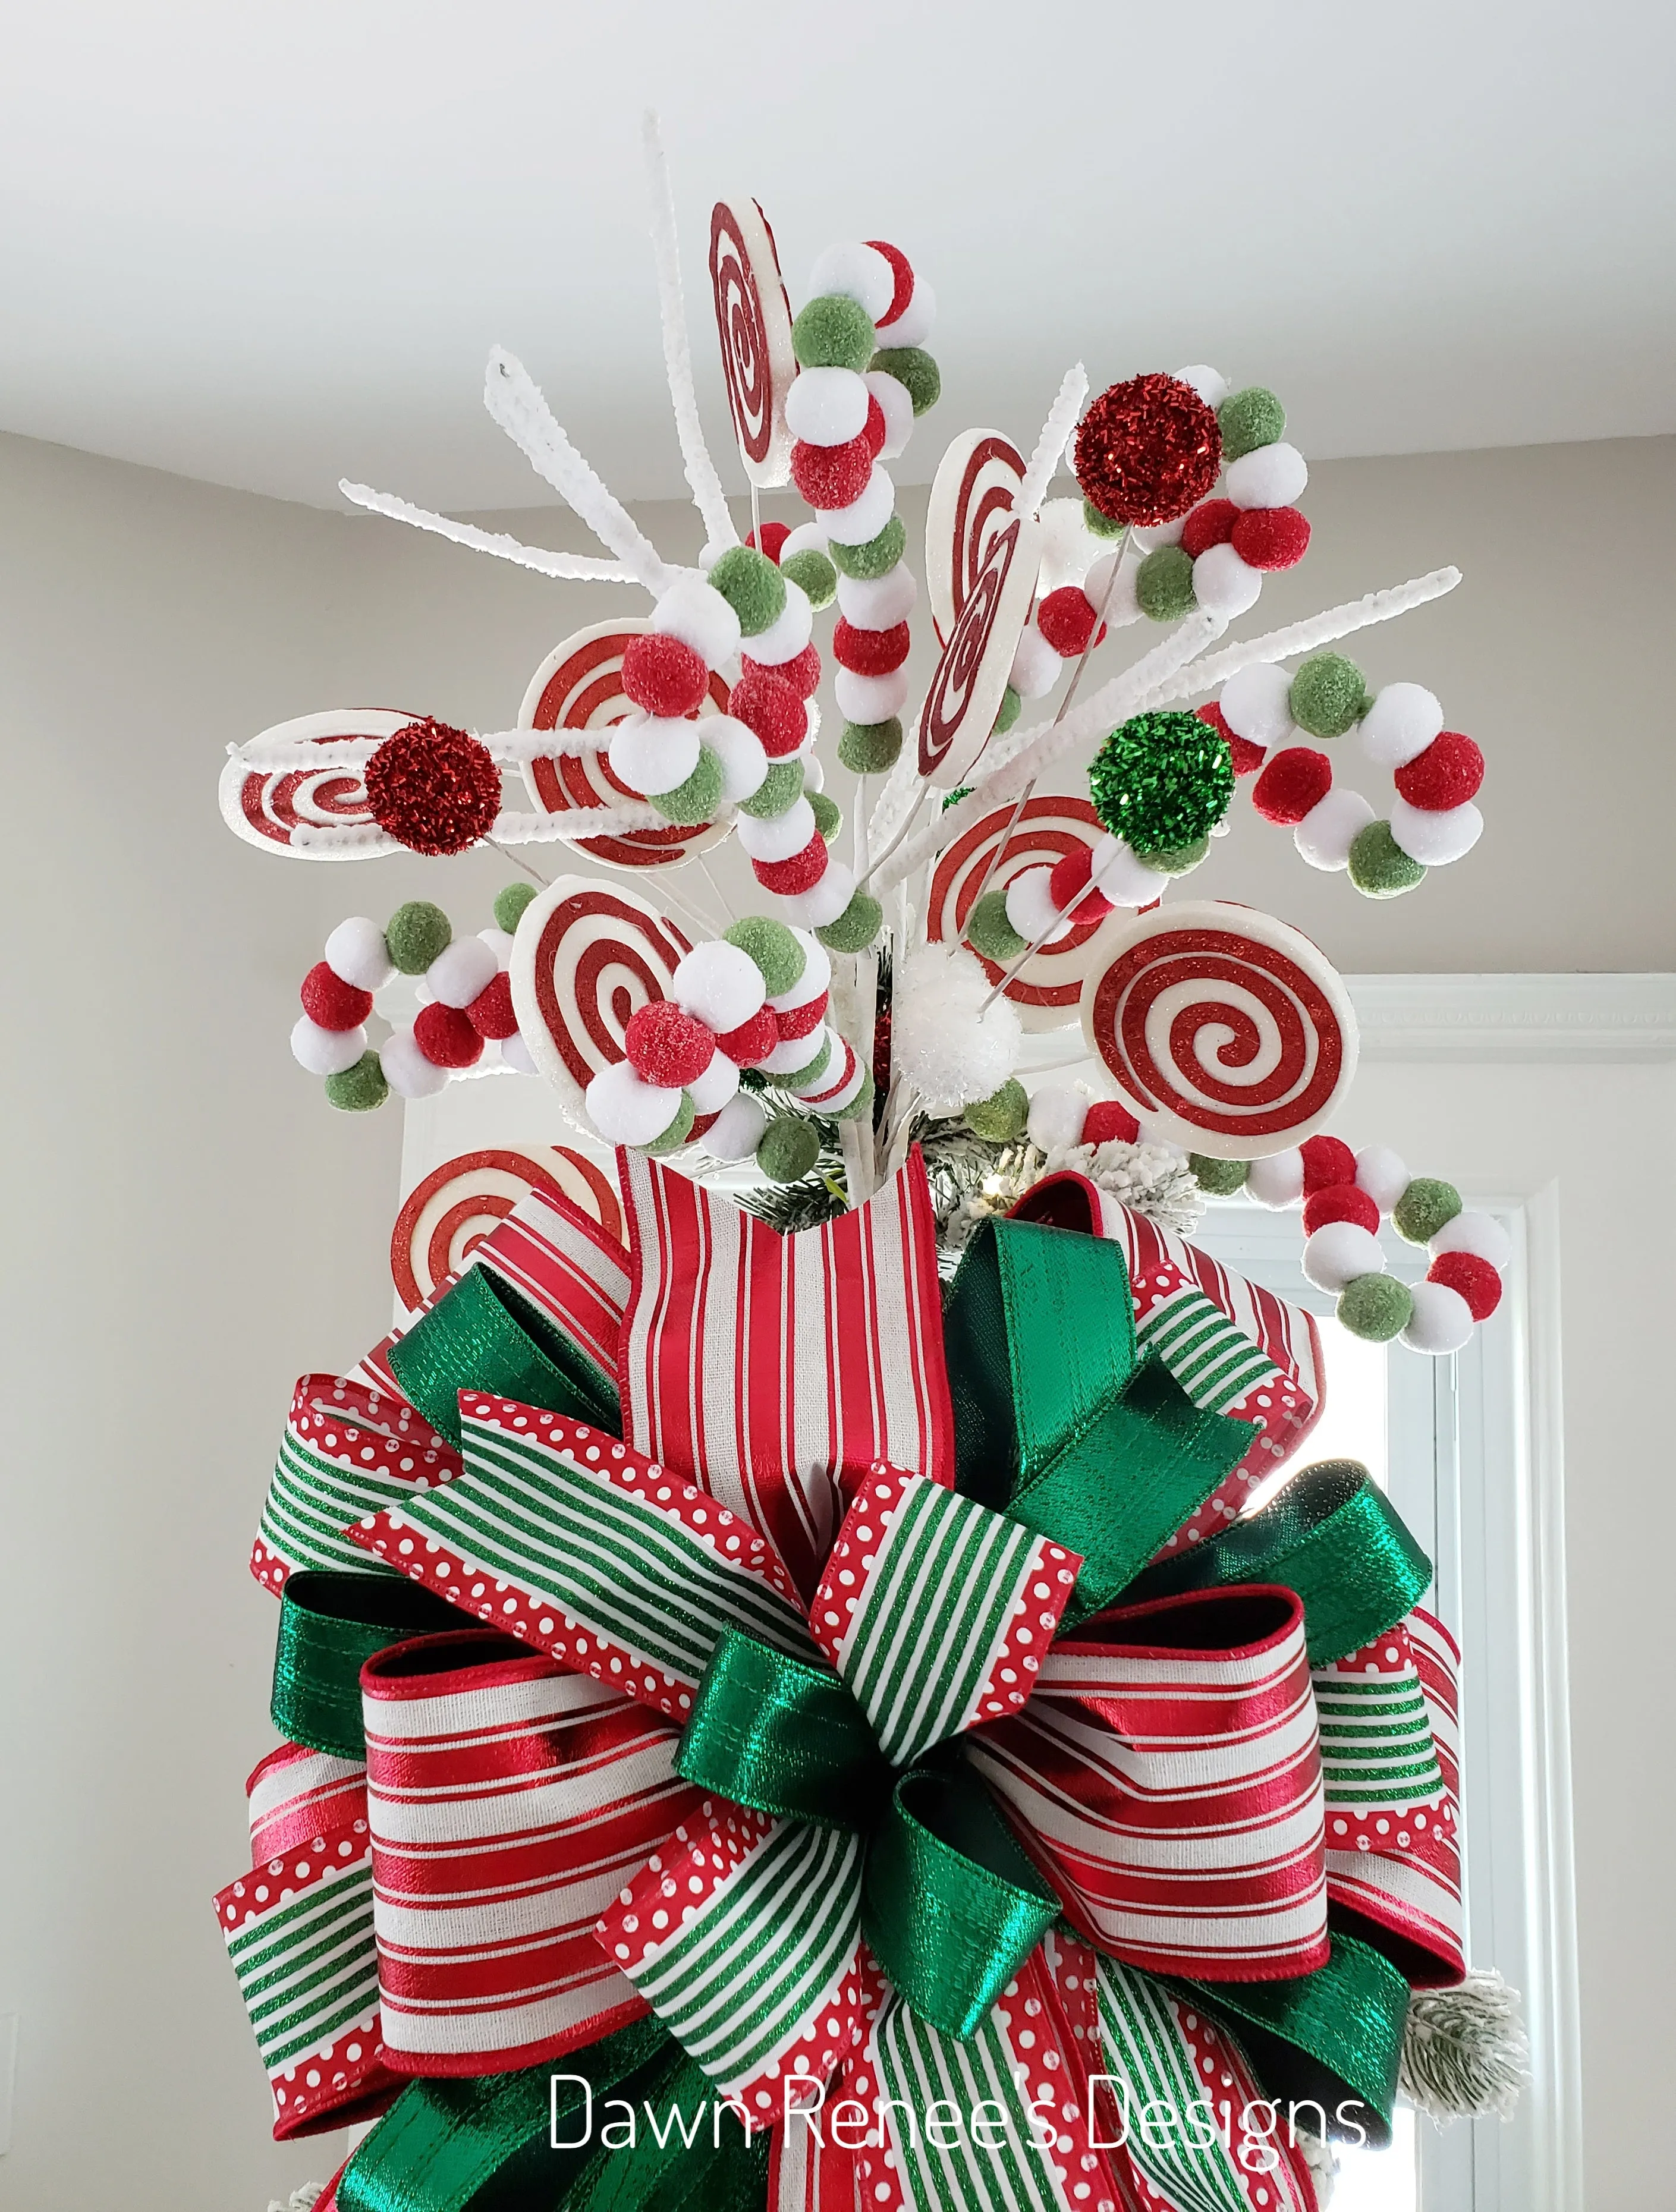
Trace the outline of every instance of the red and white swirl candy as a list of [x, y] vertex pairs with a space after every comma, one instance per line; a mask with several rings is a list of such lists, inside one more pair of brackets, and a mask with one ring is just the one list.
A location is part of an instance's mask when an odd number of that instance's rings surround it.
[[1114, 913], [1096, 939], [1081, 1000], [1084, 1032], [1125, 1100], [1145, 1125], [1186, 1148], [1225, 1159], [1254, 1158], [1311, 1135], [1335, 1109], [1356, 1072], [1358, 1033], [1352, 1005], [1337, 973], [1307, 938], [1270, 916], [1241, 907], [1205, 901], [1173, 905], [1139, 916]]
[[[422, 719], [395, 710], [341, 709], [300, 717], [268, 728], [244, 746], [231, 751], [221, 774], [218, 798], [223, 819], [242, 839], [263, 850], [310, 860], [355, 859], [402, 850], [398, 839], [379, 828], [367, 791], [363, 771], [375, 745]], [[341, 754], [347, 746], [355, 757], [310, 765], [325, 747]]]
[[611, 1180], [596, 1164], [568, 1147], [557, 1146], [522, 1148], [498, 1147], [477, 1150], [451, 1158], [423, 1177], [406, 1196], [397, 1218], [391, 1239], [391, 1267], [397, 1294], [408, 1311], [414, 1312], [464, 1267], [471, 1253], [534, 1188], [563, 1197], [592, 1217], [612, 1238], [622, 1236], [622, 1206]]
[[745, 198], [733, 204], [718, 201], [712, 212], [708, 266], [728, 401], [742, 461], [752, 483], [765, 488], [785, 484], [792, 440], [786, 422], [786, 398], [798, 369], [792, 342], [792, 321], [771, 229], [758, 203]]

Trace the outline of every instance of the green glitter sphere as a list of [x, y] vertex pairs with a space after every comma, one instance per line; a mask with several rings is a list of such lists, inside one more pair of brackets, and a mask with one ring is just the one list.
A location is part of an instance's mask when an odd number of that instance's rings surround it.
[[900, 718], [892, 717], [876, 724], [847, 722], [837, 748], [839, 763], [854, 774], [865, 775], [886, 772], [896, 763], [903, 741], [903, 729]]
[[829, 545], [829, 556], [840, 574], [856, 580], [873, 580], [885, 574], [902, 560], [906, 543], [906, 528], [900, 516], [895, 514], [877, 536], [859, 545], [844, 545], [833, 539]]
[[824, 842], [829, 846], [841, 828], [843, 818], [841, 811], [834, 800], [823, 793], [811, 793], [806, 795], [818, 830]]
[[829, 295], [811, 300], [796, 318], [792, 328], [792, 346], [801, 368], [837, 367], [859, 373], [869, 368], [877, 342], [874, 325], [859, 303], [843, 295]]
[[783, 612], [786, 601], [786, 580], [774, 562], [754, 548], [738, 544], [720, 555], [708, 572], [708, 582], [726, 599], [738, 618], [743, 636], [750, 637], [768, 630]]
[[1460, 1192], [1451, 1183], [1439, 1178], [1418, 1177], [1412, 1180], [1392, 1211], [1391, 1220], [1398, 1233], [1411, 1243], [1424, 1246], [1463, 1210]]
[[695, 1105], [690, 1092], [683, 1088], [681, 1094], [681, 1104], [671, 1123], [659, 1136], [640, 1149], [648, 1157], [662, 1157], [677, 1150], [687, 1142], [696, 1117]]
[[1011, 730], [1018, 719], [1022, 706], [1021, 695], [1010, 683], [1005, 690], [992, 731], [992, 735], [1002, 735]]
[[833, 922], [817, 927], [814, 934], [828, 950], [844, 953], [859, 952], [873, 943], [883, 927], [884, 915], [881, 902], [864, 890], [854, 890], [846, 908]]
[[1352, 885], [1363, 895], [1374, 898], [1394, 897], [1417, 886], [1424, 878], [1427, 870], [1397, 846], [1388, 822], [1379, 820], [1364, 825], [1352, 842], [1348, 858], [1348, 874]]
[[782, 576], [800, 586], [815, 611], [823, 611], [835, 599], [837, 572], [830, 559], [811, 546], [786, 556], [780, 564]]
[[767, 996], [776, 997], [792, 988], [801, 978], [807, 957], [805, 949], [788, 926], [769, 916], [749, 915], [732, 924], [725, 934], [727, 942], [745, 951], [762, 972]]
[[1395, 1338], [1412, 1319], [1413, 1303], [1409, 1287], [1396, 1278], [1385, 1273], [1372, 1273], [1353, 1279], [1340, 1294], [1336, 1307], [1336, 1318], [1350, 1334], [1370, 1342], [1383, 1343]]
[[1292, 679], [1288, 702], [1293, 720], [1309, 734], [1326, 740], [1345, 733], [1360, 719], [1368, 699], [1363, 676], [1357, 665], [1343, 655], [1324, 651], [1303, 661]]
[[1160, 546], [1146, 555], [1134, 573], [1137, 602], [1145, 615], [1156, 622], [1175, 622], [1191, 613], [1196, 604], [1193, 586], [1193, 559], [1181, 546]]
[[504, 887], [496, 896], [493, 907], [495, 921], [499, 927], [508, 933], [514, 933], [525, 911], [537, 896], [537, 887], [530, 882], [517, 881]]
[[1232, 394], [1216, 410], [1225, 465], [1248, 453], [1279, 441], [1284, 434], [1287, 416], [1276, 394], [1263, 387], [1252, 386]]
[[331, 1107], [348, 1111], [367, 1111], [381, 1106], [387, 1097], [389, 1088], [378, 1053], [369, 1049], [349, 1069], [329, 1075], [325, 1081], [325, 1097]]
[[1184, 847], [1135, 855], [1145, 866], [1163, 875], [1184, 874], [1199, 865], [1208, 854], [1210, 840], [1207, 834]]
[[934, 358], [918, 346], [882, 349], [874, 355], [868, 365], [871, 369], [892, 375], [908, 389], [915, 417], [927, 412], [939, 400], [941, 390], [940, 372]]
[[1109, 735], [1090, 768], [1090, 799], [1103, 826], [1152, 865], [1160, 865], [1204, 839], [1228, 811], [1236, 781], [1227, 739], [1193, 714], [1164, 710], [1135, 716]]
[[1006, 914], [1005, 888], [987, 890], [968, 915], [965, 934], [973, 949], [984, 957], [1004, 968], [1024, 951], [1027, 941], [1012, 926]]
[[763, 781], [750, 797], [738, 802], [739, 811], [759, 819], [778, 819], [804, 794], [805, 765], [801, 760], [772, 761]]
[[710, 823], [721, 801], [724, 777], [720, 758], [707, 746], [701, 744], [698, 761], [689, 777], [670, 792], [648, 795], [648, 803], [669, 822], [681, 825], [695, 825]]
[[386, 953], [400, 972], [409, 975], [422, 975], [452, 941], [452, 925], [441, 909], [428, 901], [408, 902], [396, 910], [385, 931]]
[[1245, 1186], [1249, 1163], [1242, 1159], [1230, 1160], [1189, 1152], [1188, 1165], [1200, 1189], [1213, 1197], [1231, 1197]]
[[1122, 538], [1129, 526], [1125, 522], [1106, 515], [1085, 498], [1082, 501], [1084, 524], [1090, 534], [1103, 540], [1114, 541]]
[[864, 1073], [861, 1086], [856, 1096], [847, 1105], [829, 1110], [830, 1118], [836, 1121], [859, 1120], [871, 1112], [875, 1095], [874, 1079], [870, 1070]]
[[990, 1142], [1011, 1142], [1022, 1133], [1028, 1121], [1029, 1101], [1021, 1084], [1015, 1079], [1010, 1079], [989, 1097], [967, 1105], [963, 1117], [974, 1134]]

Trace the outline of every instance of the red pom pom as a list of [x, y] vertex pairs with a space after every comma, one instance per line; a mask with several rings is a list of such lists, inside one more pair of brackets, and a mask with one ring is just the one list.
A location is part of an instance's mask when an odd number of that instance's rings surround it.
[[767, 521], [761, 525], [760, 532], [754, 530], [749, 533], [745, 541], [746, 544], [761, 551], [777, 566], [780, 562], [785, 542], [791, 533], [790, 526], [780, 521]]
[[1096, 890], [1085, 890], [1092, 873], [1092, 851], [1087, 846], [1078, 846], [1065, 854], [1051, 869], [1048, 890], [1055, 911], [1067, 912], [1070, 919], [1079, 925], [1099, 921], [1112, 911], [1112, 902]]
[[1307, 1237], [1327, 1223], [1350, 1221], [1376, 1235], [1381, 1223], [1377, 1201], [1351, 1182], [1317, 1189], [1305, 1199], [1303, 1214], [1303, 1231]]
[[414, 1022], [414, 1039], [423, 1057], [436, 1066], [462, 1068], [474, 1065], [483, 1050], [483, 1039], [463, 1010], [433, 1002], [422, 1006]]
[[863, 495], [871, 472], [873, 456], [865, 431], [844, 445], [827, 447], [799, 441], [792, 446], [789, 464], [792, 480], [808, 504], [819, 511], [846, 508]]
[[1471, 738], [1459, 732], [1443, 731], [1419, 755], [1395, 771], [1394, 781], [1400, 795], [1412, 806], [1426, 811], [1445, 811], [1471, 800], [1481, 787], [1485, 769], [1481, 750]]
[[884, 675], [900, 668], [908, 659], [911, 643], [909, 624], [905, 621], [886, 629], [866, 629], [855, 627], [841, 617], [835, 625], [832, 638], [832, 653], [839, 665], [855, 673], [869, 676]]
[[863, 241], [883, 255], [891, 265], [895, 280], [895, 288], [890, 303], [881, 320], [882, 325], [887, 325], [896, 320], [905, 310], [912, 297], [914, 280], [911, 265], [900, 249], [882, 240], [872, 240]]
[[1093, 634], [1097, 613], [1081, 586], [1066, 585], [1046, 595], [1036, 610], [1036, 623], [1045, 641], [1063, 658], [1074, 657], [1085, 650]]
[[307, 1018], [323, 1030], [345, 1032], [361, 1025], [373, 1007], [373, 994], [343, 981], [324, 960], [316, 963], [305, 978], [300, 990], [301, 1001]]
[[1290, 568], [1302, 560], [1310, 540], [1310, 523], [1294, 507], [1278, 507], [1243, 511], [1231, 527], [1231, 542], [1236, 551], [1249, 566], [1263, 572]]
[[779, 1038], [781, 1042], [811, 1035], [825, 1018], [830, 994], [823, 993], [803, 1005], [791, 1010], [777, 1011], [775, 1017]]
[[784, 860], [777, 862], [752, 861], [752, 868], [758, 882], [765, 890], [780, 896], [798, 896], [811, 889], [823, 876], [829, 863], [828, 849], [818, 828], [806, 847]]
[[1266, 749], [1232, 732], [1218, 704], [1211, 702], [1194, 710], [1198, 718], [1217, 731], [1229, 744], [1235, 775], [1238, 779], [1255, 773], [1263, 766]]
[[695, 711], [707, 695], [709, 671], [694, 647], [672, 635], [651, 633], [632, 638], [622, 654], [621, 682], [624, 694], [648, 715], [672, 719], [683, 717]]
[[1137, 1142], [1139, 1137], [1139, 1122], [1132, 1112], [1117, 1101], [1096, 1101], [1088, 1109], [1079, 1140], [1083, 1145], [1095, 1145], [1109, 1141]]
[[501, 804], [501, 774], [486, 746], [469, 733], [427, 718], [401, 728], [381, 744], [367, 763], [364, 781], [368, 805], [379, 825], [408, 848], [432, 856], [460, 853], [492, 830]]
[[877, 397], [870, 392], [866, 420], [860, 435], [866, 440], [874, 459], [881, 453], [887, 434], [887, 428], [883, 410]]
[[518, 1032], [518, 1019], [513, 1007], [509, 975], [503, 971], [496, 975], [464, 1011], [474, 1028], [486, 1039], [502, 1040]]
[[808, 715], [799, 692], [775, 671], [753, 664], [747, 666], [732, 692], [727, 712], [754, 731], [771, 759], [794, 754], [808, 732]]
[[1475, 1322], [1483, 1322], [1495, 1312], [1503, 1291], [1501, 1275], [1491, 1263], [1479, 1256], [1465, 1251], [1451, 1251], [1440, 1255], [1429, 1268], [1427, 1279], [1456, 1291], [1466, 1301]]
[[1108, 519], [1142, 526], [1159, 526], [1185, 515], [1211, 489], [1222, 466], [1222, 440], [1215, 413], [1191, 386], [1168, 374], [1153, 373], [1113, 386], [1095, 400], [1077, 432], [1074, 452], [1075, 476], [1086, 499]]
[[774, 1011], [765, 1004], [747, 1021], [715, 1039], [719, 1048], [738, 1066], [750, 1066], [768, 1057], [774, 1051], [780, 1039]]
[[[789, 661], [771, 665], [758, 663], [747, 655], [741, 655], [743, 672], [763, 673], [788, 686], [803, 700], [811, 697], [818, 686], [823, 667], [818, 648], [811, 642]], [[730, 704], [729, 713], [738, 713]]]
[[625, 1055], [635, 1073], [645, 1082], [656, 1087], [681, 1089], [696, 1079], [709, 1065], [716, 1043], [711, 1030], [671, 1000], [654, 1000], [638, 1008], [626, 1025], [623, 1041]]
[[1185, 518], [1181, 544], [1190, 556], [1196, 559], [1201, 553], [1235, 537], [1236, 525], [1242, 513], [1233, 501], [1224, 497], [1204, 501]]
[[1300, 1148], [1303, 1168], [1303, 1194], [1306, 1198], [1334, 1187], [1355, 1183], [1356, 1158], [1351, 1147], [1339, 1138], [1317, 1134], [1307, 1139]]
[[1251, 796], [1257, 812], [1273, 823], [1289, 826], [1301, 821], [1331, 789], [1333, 779], [1332, 763], [1326, 754], [1308, 747], [1289, 747], [1275, 754], [1259, 775]]

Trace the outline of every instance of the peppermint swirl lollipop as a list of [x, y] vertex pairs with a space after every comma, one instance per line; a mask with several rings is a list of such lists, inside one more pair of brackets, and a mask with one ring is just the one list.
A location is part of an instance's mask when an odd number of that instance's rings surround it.
[[525, 1149], [498, 1148], [474, 1151], [446, 1161], [420, 1181], [404, 1200], [396, 1220], [391, 1241], [391, 1267], [397, 1293], [410, 1313], [434, 1297], [448, 1278], [458, 1273], [475, 1249], [534, 1187], [568, 1199], [615, 1237], [622, 1234], [619, 1198], [610, 1179], [594, 1163], [565, 1146]]
[[[535, 758], [524, 769], [532, 804], [549, 812], [576, 808], [579, 834], [565, 841], [589, 856], [616, 866], [638, 869], [677, 866], [726, 836], [726, 825], [665, 826], [592, 838], [580, 833], [587, 811], [636, 797], [611, 771], [603, 744], [599, 750]], [[556, 647], [537, 667], [519, 709], [519, 726], [528, 729], [604, 730], [640, 712], [621, 687], [622, 661], [629, 644], [652, 627], [645, 619], [619, 618], [580, 629]], [[721, 676], [712, 672], [701, 714], [726, 712], [730, 693]]]
[[295, 768], [246, 769], [238, 752], [229, 756], [221, 773], [218, 796], [223, 819], [236, 834], [261, 850], [308, 859], [358, 858], [403, 849], [398, 840], [378, 829], [360, 769], [340, 766], [309, 767], [310, 750], [348, 739], [386, 739], [424, 718], [393, 710], [337, 709], [294, 719], [262, 732], [248, 749], [270, 758], [275, 747], [295, 748]]
[[1025, 459], [1010, 441], [996, 430], [972, 429], [952, 441], [938, 467], [928, 501], [926, 535], [926, 577], [932, 612], [939, 642], [946, 642], [981, 572], [995, 535], [1011, 518], [1025, 471]]
[[944, 790], [963, 782], [989, 739], [1001, 706], [1015, 653], [1030, 611], [1040, 562], [1041, 526], [1034, 518], [1015, 514], [997, 528], [944, 648], [921, 713], [917, 739], [920, 774]]
[[[1003, 805], [972, 826], [943, 852], [933, 874], [926, 917], [926, 936], [933, 942], [961, 938], [981, 890], [1002, 892], [1026, 871], [1054, 866], [1072, 854], [1093, 851], [1102, 832], [1091, 805], [1077, 798], [1042, 796], [1029, 799], [1015, 823], [1013, 805]], [[1076, 1019], [1090, 950], [1110, 908], [1102, 899], [1096, 913], [1039, 948], [1006, 986], [1005, 994], [1015, 1005], [1026, 1030], [1043, 1030], [1065, 1026]], [[998, 981], [1005, 969], [974, 947], [992, 981]], [[990, 873], [991, 863], [1005, 838], [1005, 855]]]
[[1091, 949], [1081, 1000], [1084, 1033], [1133, 1111], [1172, 1139], [1200, 1154], [1230, 1159], [1254, 1159], [1301, 1143], [1329, 1118], [1354, 1076], [1358, 1031], [1350, 998], [1335, 970], [1307, 937], [1272, 917], [1242, 907], [1204, 901], [1167, 906], [1139, 916], [1114, 913]]
[[754, 198], [732, 204], [719, 201], [713, 210], [708, 262], [726, 390], [742, 460], [751, 482], [764, 488], [782, 485], [788, 481], [792, 438], [786, 422], [786, 397], [798, 370], [792, 335], [792, 319], [770, 227]]

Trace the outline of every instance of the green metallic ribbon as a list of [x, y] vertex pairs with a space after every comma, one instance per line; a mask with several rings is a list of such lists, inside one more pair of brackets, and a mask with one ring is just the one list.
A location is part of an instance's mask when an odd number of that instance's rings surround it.
[[1134, 1601], [1187, 1590], [1248, 1583], [1275, 1583], [1293, 1589], [1304, 1603], [1309, 1659], [1312, 1666], [1322, 1666], [1374, 1641], [1412, 1610], [1432, 1580], [1432, 1565], [1388, 1500], [1356, 1462], [1335, 1460], [1303, 1469], [1267, 1507], [1150, 1571], [1128, 1596]]
[[404, 1394], [433, 1427], [458, 1448], [462, 1437], [456, 1393], [467, 1389], [504, 1397], [619, 1434], [622, 1412], [615, 1383], [580, 1347], [508, 1281], [487, 1267], [473, 1266], [388, 1350], [389, 1363]]
[[694, 1784], [776, 1817], [864, 1832], [876, 1821], [890, 1791], [891, 1775], [860, 1708], [835, 1671], [798, 1660], [731, 1627], [720, 1638], [697, 1691], [677, 1757], [677, 1771]]
[[441, 1597], [402, 1577], [325, 1571], [293, 1572], [283, 1588], [273, 1675], [270, 1714], [279, 1734], [291, 1742], [358, 1762], [366, 1759], [359, 1674], [366, 1661], [390, 1645], [412, 1636], [458, 1628], [459, 1612]]

